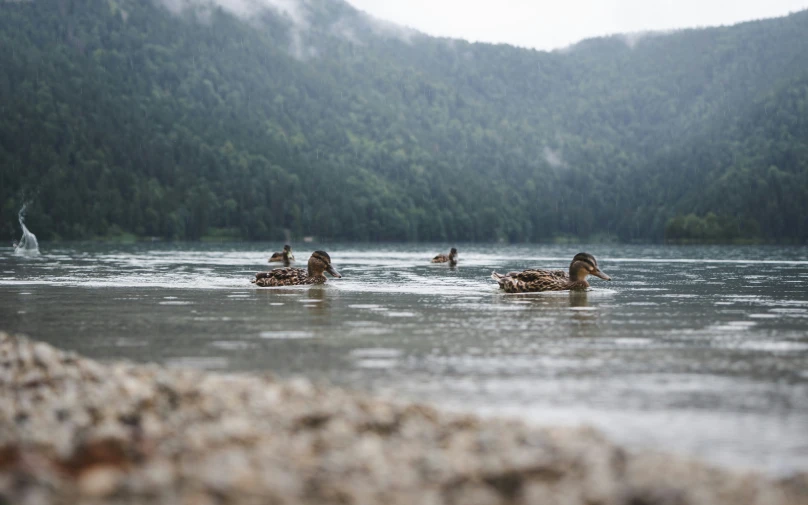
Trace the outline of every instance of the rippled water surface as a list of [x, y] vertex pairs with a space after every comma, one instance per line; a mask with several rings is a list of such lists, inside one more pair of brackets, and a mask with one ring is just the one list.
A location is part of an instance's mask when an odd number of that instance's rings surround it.
[[[302, 374], [355, 388], [432, 402], [447, 408], [517, 416], [536, 423], [593, 424], [629, 447], [649, 447], [699, 456], [716, 462], [782, 473], [808, 468], [808, 248], [760, 247], [532, 246], [459, 246], [460, 266], [431, 265], [428, 259], [450, 245], [302, 245], [294, 250], [300, 267], [316, 247], [326, 249], [343, 277], [323, 286], [259, 289], [248, 283], [254, 272], [268, 268], [266, 257], [281, 244], [177, 245], [43, 245], [41, 257], [16, 257], [10, 249], [0, 253], [0, 329], [18, 332], [100, 359], [121, 358], [227, 371], [272, 371], [283, 376]], [[531, 267], [565, 268], [579, 249], [593, 253], [613, 282], [592, 279], [593, 289], [586, 293], [507, 295], [498, 292], [489, 274]]]

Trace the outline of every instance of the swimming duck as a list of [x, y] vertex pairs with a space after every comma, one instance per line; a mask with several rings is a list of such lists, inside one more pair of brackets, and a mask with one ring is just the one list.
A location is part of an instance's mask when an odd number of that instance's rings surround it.
[[333, 268], [329, 255], [323, 251], [315, 251], [308, 260], [308, 269], [290, 267], [278, 268], [268, 272], [257, 273], [255, 277], [251, 282], [261, 287], [320, 284], [325, 283], [327, 279], [323, 273], [324, 271], [337, 278], [342, 276]]
[[449, 255], [443, 254], [439, 254], [430, 261], [433, 263], [443, 263], [448, 262], [450, 266], [455, 266], [457, 263], [457, 257], [458, 253], [456, 248], [451, 248]]
[[285, 266], [289, 266], [294, 259], [290, 246], [287, 243], [284, 247], [282, 252], [274, 252], [267, 262], [283, 262]]
[[529, 269], [521, 272], [510, 272], [504, 275], [493, 272], [491, 277], [499, 283], [500, 287], [509, 293], [574, 290], [585, 290], [590, 286], [585, 277], [592, 274], [605, 280], [611, 280], [611, 278], [600, 270], [596, 259], [590, 254], [581, 252], [575, 255], [569, 267], [569, 273], [562, 270], [554, 270]]

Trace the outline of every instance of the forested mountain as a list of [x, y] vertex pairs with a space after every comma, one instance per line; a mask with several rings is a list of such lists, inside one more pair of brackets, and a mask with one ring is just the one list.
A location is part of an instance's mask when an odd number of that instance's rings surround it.
[[38, 0], [0, 3], [0, 231], [16, 237], [16, 212], [29, 200], [27, 224], [42, 238], [88, 238], [120, 233], [193, 240], [212, 235], [251, 239], [281, 239], [285, 234], [342, 240], [542, 241], [562, 237], [633, 240], [756, 240], [805, 243], [808, 229], [808, 12], [732, 26], [635, 37], [615, 36], [584, 41], [562, 51], [547, 52], [429, 37], [370, 18], [340, 0], [290, 0], [235, 13], [200, 0]]

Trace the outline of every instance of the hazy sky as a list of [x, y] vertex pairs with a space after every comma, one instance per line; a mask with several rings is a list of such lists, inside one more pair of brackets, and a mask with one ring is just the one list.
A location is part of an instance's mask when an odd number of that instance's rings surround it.
[[379, 18], [408, 26], [432, 35], [447, 36], [475, 41], [500, 42], [541, 49], [559, 48], [589, 37], [618, 33], [728, 24], [754, 19], [779, 16], [808, 8], [808, 0], [347, 0], [354, 6]]

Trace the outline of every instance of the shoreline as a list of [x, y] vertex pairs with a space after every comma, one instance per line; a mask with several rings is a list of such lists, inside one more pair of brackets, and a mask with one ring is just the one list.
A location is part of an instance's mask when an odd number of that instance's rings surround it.
[[305, 379], [279, 380], [264, 374], [230, 374], [119, 362], [103, 364], [45, 344], [0, 332], [0, 502], [20, 505], [121, 503], [186, 504], [190, 505], [271, 503], [286, 504], [492, 504], [509, 503], [665, 505], [707, 504], [794, 505], [808, 503], [808, 471], [780, 480], [757, 472], [724, 469], [687, 458], [648, 451], [625, 451], [591, 428], [540, 428], [518, 421], [447, 412], [417, 403], [392, 402], [330, 386], [316, 385]]

